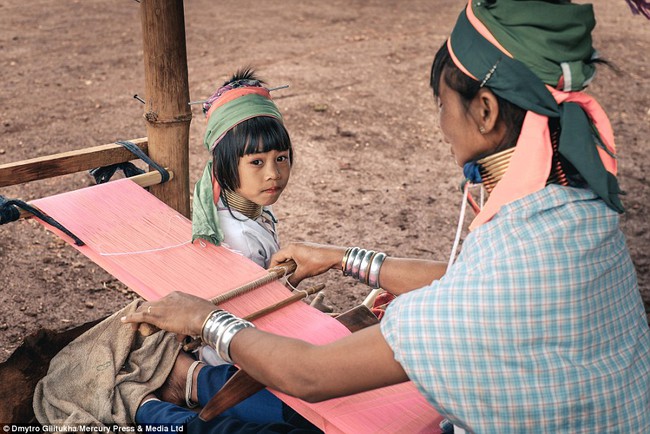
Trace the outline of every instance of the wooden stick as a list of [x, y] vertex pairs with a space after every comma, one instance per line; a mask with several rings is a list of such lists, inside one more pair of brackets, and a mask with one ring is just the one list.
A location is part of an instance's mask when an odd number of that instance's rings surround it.
[[[278, 310], [284, 307], [303, 299], [320, 291], [325, 287], [325, 284], [319, 284], [314, 286], [310, 287], [305, 290], [297, 290], [289, 297], [257, 311], [244, 317], [244, 320], [253, 321]], [[183, 351], [190, 352], [202, 345], [202, 341], [200, 337], [189, 340], [183, 347]]]
[[284, 265], [275, 267], [268, 270], [268, 274], [261, 278], [229, 291], [209, 300], [216, 305], [223, 303], [274, 281], [279, 279], [294, 272], [296, 268], [296, 263], [292, 261], [288, 261]]
[[367, 308], [371, 309], [377, 297], [381, 292], [382, 291], [381, 287], [376, 289], [372, 289], [371, 291], [361, 304], [365, 305]]
[[145, 111], [144, 115], [149, 143], [149, 156], [160, 165], [168, 167], [176, 173], [175, 181], [153, 186], [149, 192], [185, 216], [190, 218], [189, 169], [189, 132], [192, 113], [189, 104], [189, 90], [183, 0], [148, 0], [140, 2], [140, 13], [142, 28], [143, 47]]
[[[56, 154], [0, 165], [0, 188], [79, 172], [95, 168], [137, 159], [139, 158], [121, 145], [114, 143]], [[148, 138], [139, 138], [129, 140], [140, 148], [143, 152], [148, 153]]]
[[285, 299], [264, 308], [244, 317], [247, 321], [253, 321], [268, 314], [276, 311], [297, 301], [301, 300], [322, 290], [325, 286], [325, 284], [320, 284], [310, 287], [305, 290], [297, 290], [293, 292], [291, 296]]
[[[156, 171], [151, 171], [153, 172], [149, 172], [128, 178], [133, 181], [140, 186], [144, 188], [152, 186], [160, 183], [162, 178], [160, 172]], [[32, 214], [24, 210], [20, 209], [20, 218], [27, 218], [32, 217]], [[170, 181], [174, 175], [172, 171], [168, 171], [170, 177]]]
[[218, 393], [213, 396], [199, 414], [199, 418], [203, 421], [208, 421], [261, 390], [267, 386], [256, 380], [243, 370], [239, 370], [224, 384]]
[[[227, 292], [209, 300], [213, 304], [217, 305], [223, 303], [281, 278], [294, 272], [296, 268], [296, 263], [293, 261], [287, 261], [286, 263], [268, 270], [268, 274], [263, 277]], [[148, 336], [160, 330], [153, 325], [146, 323], [141, 323], [138, 329], [141, 335]]]

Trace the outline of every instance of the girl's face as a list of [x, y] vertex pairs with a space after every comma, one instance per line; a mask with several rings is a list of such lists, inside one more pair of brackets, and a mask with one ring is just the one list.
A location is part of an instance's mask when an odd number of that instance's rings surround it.
[[239, 159], [238, 167], [239, 181], [239, 187], [234, 191], [239, 195], [261, 206], [266, 206], [274, 204], [278, 199], [286, 186], [290, 176], [291, 166], [288, 150], [284, 151], [272, 150], [268, 152], [256, 153], [245, 155]]
[[461, 167], [468, 162], [489, 154], [493, 148], [484, 135], [480, 132], [479, 125], [481, 102], [478, 96], [470, 102], [469, 107], [464, 104], [459, 93], [448, 86], [443, 78], [440, 82], [440, 86], [438, 102], [439, 106], [439, 125], [446, 141], [451, 145], [450, 150], [457, 164]]

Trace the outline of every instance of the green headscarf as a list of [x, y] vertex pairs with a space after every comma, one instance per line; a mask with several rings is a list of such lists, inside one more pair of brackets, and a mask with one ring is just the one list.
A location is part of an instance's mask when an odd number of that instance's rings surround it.
[[[595, 66], [587, 61], [594, 58], [596, 53], [592, 46], [591, 32], [596, 25], [592, 5], [588, 4], [573, 4], [568, 1], [511, 0], [494, 2], [488, 1], [474, 2], [474, 14], [490, 31], [499, 42], [517, 59], [523, 63], [545, 83], [555, 88], [567, 91], [575, 91], [583, 89], [591, 80], [595, 73]], [[562, 87], [557, 86], [561, 77], [564, 82]]]
[[[572, 102], [558, 103], [544, 84], [567, 91], [582, 90], [590, 81], [596, 71], [590, 61], [596, 56], [591, 44], [591, 32], [595, 25], [592, 5], [579, 5], [564, 1], [512, 0], [473, 0], [460, 15], [449, 40], [449, 46], [455, 61], [472, 76], [499, 96], [524, 109], [549, 117], [559, 118], [562, 127], [558, 149], [559, 153], [573, 165], [594, 192], [605, 201], [608, 206], [618, 212], [625, 211], [618, 196], [621, 192], [615, 175], [606, 170], [598, 152], [598, 147], [605, 148], [591, 121], [580, 106]], [[488, 39], [491, 36], [514, 57], [509, 57]], [[484, 26], [490, 35], [485, 35], [480, 26]], [[475, 18], [467, 17], [470, 12]]]
[[255, 93], [251, 93], [237, 98], [215, 109], [211, 114], [209, 118], [206, 132], [204, 138], [204, 144], [207, 149], [211, 151], [221, 138], [231, 129], [235, 126], [244, 121], [254, 117], [265, 116], [272, 117], [282, 121], [282, 116], [274, 102], [269, 98]]

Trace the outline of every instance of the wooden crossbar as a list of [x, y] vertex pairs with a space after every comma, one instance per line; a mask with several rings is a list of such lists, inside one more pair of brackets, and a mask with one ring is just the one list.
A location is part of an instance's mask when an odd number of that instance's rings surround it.
[[[65, 175], [137, 159], [132, 153], [117, 143], [112, 143], [46, 156], [0, 165], [0, 188], [58, 176]], [[129, 140], [140, 148], [148, 155], [148, 138], [139, 138]]]
[[[131, 180], [141, 187], [145, 188], [162, 183], [162, 176], [160, 172], [156, 171], [153, 171], [142, 174], [133, 176], [129, 178]], [[20, 214], [20, 218], [26, 218], [33, 217], [31, 213], [22, 209], [19, 209]], [[168, 170], [169, 180], [172, 180], [174, 177], [174, 173]]]

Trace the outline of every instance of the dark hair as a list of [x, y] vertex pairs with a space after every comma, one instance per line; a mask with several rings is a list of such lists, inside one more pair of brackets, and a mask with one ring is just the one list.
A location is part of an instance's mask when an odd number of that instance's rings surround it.
[[225, 86], [231, 83], [241, 80], [245, 80], [256, 81], [262, 84], [267, 84], [263, 80], [257, 77], [256, 73], [253, 67], [249, 66], [240, 68], [234, 73], [232, 77], [225, 81], [222, 86]]
[[239, 159], [245, 155], [266, 152], [273, 150], [282, 151], [289, 151], [289, 162], [293, 164], [292, 144], [288, 133], [281, 121], [275, 118], [264, 116], [260, 116], [246, 120], [229, 130], [214, 148], [212, 153], [213, 157], [213, 167], [215, 177], [222, 190], [235, 191], [240, 185], [238, 169]]
[[[435, 98], [438, 99], [440, 95], [440, 81], [444, 79], [446, 85], [460, 94], [463, 105], [468, 108], [470, 103], [480, 90], [480, 83], [465, 74], [456, 66], [451, 58], [446, 41], [440, 48], [436, 54], [432, 65], [430, 82]], [[526, 111], [520, 107], [506, 100], [495, 94], [498, 102], [499, 112], [500, 119], [505, 123], [507, 131], [502, 149], [496, 149], [498, 151], [515, 145], [520, 133]]]
[[[212, 153], [213, 157], [213, 173], [222, 191], [229, 190], [234, 192], [240, 185], [238, 169], [239, 159], [245, 155], [268, 152], [272, 150], [283, 151], [289, 150], [289, 162], [293, 164], [292, 144], [288, 133], [282, 122], [276, 118], [265, 116], [258, 116], [244, 121], [229, 130], [214, 148]], [[249, 65], [236, 71], [233, 76], [224, 82], [224, 86], [240, 81], [245, 81], [247, 85], [255, 86], [266, 83], [256, 75], [255, 70]]]

